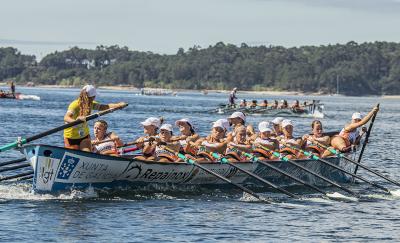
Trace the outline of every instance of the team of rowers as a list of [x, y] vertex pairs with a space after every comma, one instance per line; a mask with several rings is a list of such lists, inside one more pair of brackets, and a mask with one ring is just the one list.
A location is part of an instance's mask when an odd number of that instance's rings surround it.
[[[149, 117], [141, 123], [145, 133], [134, 142], [136, 149], [140, 149], [142, 153], [136, 159], [164, 162], [178, 162], [182, 160], [176, 154], [181, 153], [197, 161], [219, 161], [213, 156], [217, 154], [224, 157], [231, 161], [249, 161], [248, 154], [252, 154], [260, 159], [271, 160], [277, 159], [271, 151], [277, 151], [290, 159], [299, 159], [304, 158], [298, 149], [304, 149], [324, 158], [333, 155], [323, 147], [332, 147], [342, 152], [349, 152], [352, 146], [358, 144], [365, 129], [358, 130], [371, 119], [374, 114], [378, 111], [378, 107], [374, 107], [363, 119], [358, 112], [353, 114], [351, 123], [345, 126], [340, 133], [331, 137], [324, 134], [321, 121], [315, 120], [311, 123], [312, 132], [296, 139], [293, 135], [294, 126], [291, 120], [278, 117], [269, 122], [263, 121], [258, 124], [257, 133], [252, 126], [246, 124], [246, 115], [242, 112], [237, 111], [226, 119], [219, 119], [212, 124], [210, 134], [205, 137], [200, 137], [190, 120], [185, 118], [175, 121], [175, 125], [179, 128], [179, 134], [173, 135], [173, 124], [163, 123], [163, 119], [155, 117]], [[94, 139], [90, 140], [89, 128], [86, 122], [64, 130], [64, 137], [65, 147], [103, 154], [119, 156], [121, 152], [118, 148], [125, 145], [115, 133], [108, 131], [107, 121], [99, 120], [94, 123]], [[77, 120], [83, 120], [92, 110], [102, 110], [122, 106], [126, 103], [108, 104], [100, 104], [94, 101], [97, 91], [92, 85], [86, 85], [81, 91], [79, 98], [71, 103], [64, 118], [67, 123]]]
[[290, 109], [288, 108], [295, 110], [304, 110], [304, 109], [313, 104], [307, 104], [307, 101], [302, 104], [300, 104], [299, 100], [295, 100], [292, 105], [289, 106], [288, 101], [286, 100], [281, 100], [281, 103], [278, 102], [278, 100], [274, 100], [273, 104], [270, 105], [267, 100], [260, 101], [262, 102], [258, 104], [257, 100], [253, 100], [249, 103], [244, 99], [240, 101], [239, 107], [244, 108], [248, 107], [249, 108], [261, 108], [280, 109]]

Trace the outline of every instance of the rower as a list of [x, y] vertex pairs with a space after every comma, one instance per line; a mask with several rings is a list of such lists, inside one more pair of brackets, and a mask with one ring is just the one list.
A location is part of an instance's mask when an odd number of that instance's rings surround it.
[[364, 125], [379, 111], [379, 107], [375, 106], [363, 119], [359, 112], [357, 112], [352, 115], [352, 119], [351, 123], [346, 125], [341, 131], [338, 135], [334, 136], [331, 141], [331, 144], [333, 147], [341, 152], [349, 152], [351, 149], [351, 145], [356, 144], [359, 140], [360, 134], [358, 130], [358, 128]]
[[181, 135], [177, 136], [175, 136], [171, 139], [174, 141], [179, 141], [180, 144], [183, 150], [182, 151], [186, 153], [193, 154], [195, 153], [190, 143], [194, 143], [199, 139], [199, 135], [195, 132], [194, 127], [189, 119], [184, 118], [179, 120], [178, 119], [175, 123], [176, 127], [178, 125]]
[[278, 101], [276, 100], [274, 100], [274, 103], [271, 107], [271, 109], [278, 109], [279, 105]]
[[[158, 134], [158, 130], [162, 123], [163, 123], [163, 119], [161, 117], [161, 119], [154, 117], [150, 117], [145, 120], [146, 121], [140, 122], [143, 127], [144, 131], [143, 131], [145, 135], [141, 137], [140, 137], [135, 141], [138, 148], [142, 148], [147, 145], [149, 144], [147, 143], [154, 141], [155, 138]], [[150, 157], [151, 155], [144, 154], [144, 157]]]
[[287, 109], [288, 108], [288, 104], [287, 100], [281, 100], [281, 106], [280, 104], [279, 109]]
[[199, 149], [197, 155], [201, 157], [198, 161], [203, 161], [205, 160], [212, 161], [216, 160], [206, 151], [216, 152], [222, 154], [226, 151], [227, 145], [226, 137], [226, 133], [229, 127], [229, 122], [225, 119], [220, 119], [213, 123], [212, 128], [211, 134], [204, 138], [199, 139], [195, 144]]
[[262, 107], [268, 107], [268, 101], [267, 100], [263, 100], [259, 106]]
[[326, 157], [330, 154], [328, 150], [326, 150], [327, 152], [326, 154], [324, 149], [314, 144], [313, 141], [315, 141], [322, 144], [326, 146], [330, 146], [330, 140], [331, 140], [329, 136], [324, 136], [323, 133], [323, 129], [321, 121], [317, 120], [314, 120], [311, 125], [312, 129], [312, 135], [307, 134], [302, 137], [301, 147], [304, 147], [306, 151], [312, 152], [313, 153], [320, 157]]
[[227, 119], [232, 127], [233, 131], [229, 133], [228, 133], [227, 137], [228, 141], [232, 141], [232, 140], [235, 135], [236, 129], [239, 127], [244, 126], [246, 127], [247, 135], [248, 136], [250, 137], [254, 135], [255, 134], [254, 129], [252, 125], [249, 125], [245, 126], [246, 119], [246, 115], [242, 112], [238, 111], [233, 113], [231, 113], [233, 114], [229, 117]]
[[291, 146], [298, 147], [300, 148], [301, 143], [301, 139], [297, 139], [293, 137], [293, 124], [291, 120], [287, 119], [284, 119], [281, 124], [283, 133], [283, 135], [276, 137], [279, 141], [280, 153], [287, 156], [290, 159], [294, 159], [298, 157], [298, 152], [295, 150], [286, 146], [285, 143]]
[[302, 111], [303, 110], [300, 106], [299, 100], [296, 100], [291, 107], [292, 110], [296, 112]]
[[13, 81], [11, 81], [10, 84], [10, 89], [13, 97], [15, 97], [15, 85]]
[[173, 132], [173, 128], [171, 124], [163, 124], [160, 128], [159, 138], [156, 138], [155, 142], [151, 142], [144, 146], [143, 150], [143, 154], [151, 154], [152, 156], [145, 158], [141, 156], [135, 157], [138, 159], [143, 159], [151, 161], [166, 162], [176, 162], [180, 160], [174, 153], [166, 149], [166, 147], [172, 151], [179, 152], [181, 147], [179, 142], [173, 142], [172, 140]]
[[242, 99], [244, 100], [241, 100], [241, 102], [239, 106], [244, 108], [247, 107], [247, 103], [246, 99]]
[[91, 152], [92, 148], [89, 132], [89, 128], [86, 120], [86, 116], [90, 115], [92, 110], [100, 110], [100, 111], [112, 108], [117, 108], [122, 107], [126, 105], [126, 103], [122, 102], [114, 104], [101, 104], [95, 101], [95, 98], [97, 94], [96, 88], [92, 85], [86, 85], [81, 89], [79, 97], [75, 101], [71, 102], [65, 115], [64, 120], [67, 124], [78, 120], [84, 121], [84, 122], [75, 126], [68, 128], [64, 129], [64, 139], [65, 147], [67, 148]]
[[259, 132], [253, 142], [253, 151], [254, 155], [262, 160], [268, 159], [272, 159], [272, 155], [271, 152], [265, 150], [261, 148], [260, 149], [260, 145], [272, 150], [275, 151], [279, 149], [279, 144], [278, 140], [274, 139], [272, 136], [273, 134], [269, 122], [263, 121], [258, 124], [258, 128]]
[[239, 161], [243, 162], [247, 160], [248, 159], [244, 155], [240, 154], [235, 150], [237, 150], [249, 153], [249, 152], [253, 151], [251, 150], [252, 146], [250, 142], [247, 138], [247, 132], [245, 127], [241, 126], [236, 129], [236, 134], [232, 141], [227, 144], [227, 148], [225, 154], [226, 158], [230, 161]]
[[281, 124], [284, 119], [285, 118], [279, 117], [274, 118], [271, 122], [272, 124], [273, 136], [275, 136], [275, 137], [283, 135], [283, 133], [282, 129]]
[[95, 139], [91, 141], [93, 148], [92, 146], [92, 151], [102, 154], [116, 154], [117, 149], [118, 147], [123, 145], [123, 143], [119, 137], [113, 132], [107, 132], [108, 125], [106, 121], [102, 120], [99, 120], [94, 123], [94, 133]]
[[257, 100], [252, 100], [252, 102], [249, 107], [252, 108], [256, 108], [257, 106]]

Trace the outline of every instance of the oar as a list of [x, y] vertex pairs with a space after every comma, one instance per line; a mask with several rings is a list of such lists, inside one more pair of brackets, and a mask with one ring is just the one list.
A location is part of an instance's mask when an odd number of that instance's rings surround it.
[[[368, 139], [370, 135], [375, 119], [377, 114], [379, 110], [378, 110], [373, 116], [366, 134], [366, 138], [365, 139], [357, 161], [359, 163], [361, 163], [361, 161], [364, 151], [366, 147], [367, 142], [368, 144]], [[354, 171], [355, 175], [357, 173], [358, 167], [360, 165], [356, 165], [356, 167]], [[380, 104], [378, 103], [376, 107], [379, 108]]]
[[284, 171], [273, 165], [261, 160], [257, 157], [252, 154], [237, 150], [237, 152], [241, 153], [242, 154], [254, 162], [259, 163], [271, 169], [280, 173], [289, 178], [297, 182], [314, 190], [328, 197], [332, 197], [324, 191], [315, 186], [308, 183]]
[[355, 196], [359, 196], [356, 193], [348, 189], [329, 179], [321, 175], [320, 175], [313, 171], [291, 160], [284, 156], [283, 156], [278, 152], [276, 152], [262, 145], [257, 145], [261, 148], [272, 153], [273, 155], [277, 157], [282, 161], [288, 162], [289, 163], [294, 166], [299, 168], [307, 172], [324, 181], [338, 188], [351, 194]]
[[18, 178], [26, 176], [31, 175], [35, 172], [32, 171], [27, 171], [29, 172], [26, 172], [15, 175], [3, 177], [0, 178], [0, 181], [4, 181]]
[[124, 108], [129, 104], [125, 104], [125, 105], [97, 112], [97, 113], [90, 115], [85, 117], [85, 121], [81, 120], [75, 120], [74, 122], [68, 123], [58, 127], [49, 130], [27, 138], [20, 138], [16, 141], [7, 145], [1, 146], [0, 148], [0, 152], [3, 152], [17, 147], [30, 142], [41, 138], [46, 136], [76, 125], [80, 124], [87, 121], [92, 120], [96, 118], [120, 109]]
[[17, 182], [18, 181], [28, 180], [33, 178], [33, 175], [28, 175], [26, 176], [22, 176], [24, 177], [17, 178]]
[[7, 167], [0, 169], [0, 172], [11, 171], [9, 170], [14, 170], [27, 167], [31, 166], [30, 164], [26, 163], [24, 164], [18, 165], [10, 167]]
[[283, 144], [287, 147], [291, 148], [315, 160], [317, 160], [334, 168], [342, 172], [351, 176], [367, 183], [373, 186], [383, 190], [388, 193], [390, 193], [392, 192], [388, 189], [375, 183], [368, 180], [367, 179], [360, 176], [352, 173], [324, 159], [323, 159], [316, 155], [310, 152], [297, 148], [293, 146], [288, 145], [287, 143], [283, 142]]
[[5, 162], [1, 162], [0, 164], [0, 168], [2, 166], [13, 164], [22, 162], [26, 161], [26, 158], [24, 157], [22, 158], [13, 160]]
[[186, 156], [167, 147], [165, 147], [165, 149], [172, 153], [173, 153], [183, 160], [185, 162], [191, 165], [193, 165], [210, 174], [230, 184], [251, 195], [261, 201], [269, 203], [273, 203], [273, 201], [269, 199], [264, 198], [260, 196], [251, 190], [239, 184], [238, 184], [223, 176], [214, 172], [191, 159], [186, 157]]
[[217, 159], [222, 163], [228, 164], [229, 165], [235, 168], [256, 179], [273, 188], [293, 198], [300, 199], [298, 196], [284, 189], [279, 187], [273, 183], [247, 170], [243, 169], [240, 167], [229, 161], [225, 158], [221, 156], [217, 153], [213, 152], [209, 152], [213, 157]]
[[316, 141], [310, 140], [309, 141], [318, 146], [328, 150], [330, 152], [338, 156], [339, 157], [344, 159], [376, 175], [383, 179], [392, 183], [398, 186], [400, 186], [400, 182], [398, 182], [386, 176], [385, 176], [379, 172], [376, 171], [362, 164], [357, 162], [346, 156], [342, 153], [331, 147], [326, 146]]

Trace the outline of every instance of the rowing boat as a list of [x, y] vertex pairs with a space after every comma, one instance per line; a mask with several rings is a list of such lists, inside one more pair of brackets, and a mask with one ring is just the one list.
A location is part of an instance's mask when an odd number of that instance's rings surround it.
[[10, 99], [25, 100], [40, 100], [40, 97], [35, 95], [27, 95], [19, 93], [12, 94], [11, 92], [4, 92], [0, 93], [0, 98]]
[[290, 108], [282, 109], [273, 109], [270, 107], [231, 107], [227, 105], [223, 105], [220, 107], [212, 111], [220, 114], [231, 113], [236, 111], [240, 111], [246, 114], [260, 115], [273, 116], [296, 117], [305, 117], [324, 118], [324, 106], [319, 103], [314, 106], [308, 106], [303, 109], [294, 109]]
[[[86, 189], [90, 187], [97, 189], [120, 188], [163, 188], [184, 189], [188, 186], [205, 187], [211, 186], [221, 188], [230, 187], [226, 183], [190, 164], [182, 162], [158, 162], [137, 160], [133, 156], [117, 157], [92, 153], [47, 145], [25, 145], [21, 148], [34, 171], [33, 184], [33, 190], [38, 193], [57, 193], [73, 189]], [[230, 165], [204, 161], [203, 166], [227, 178], [236, 183], [255, 186], [257, 181]], [[237, 165], [281, 186], [295, 185], [294, 182], [280, 174], [258, 163], [252, 162], [236, 162]], [[343, 173], [314, 160], [295, 160], [300, 164], [334, 181], [343, 183], [351, 182], [352, 178]], [[322, 181], [284, 161], [265, 161], [285, 171], [314, 185], [327, 185]], [[338, 157], [332, 157], [326, 159], [350, 172], [354, 170], [354, 166], [346, 161]]]

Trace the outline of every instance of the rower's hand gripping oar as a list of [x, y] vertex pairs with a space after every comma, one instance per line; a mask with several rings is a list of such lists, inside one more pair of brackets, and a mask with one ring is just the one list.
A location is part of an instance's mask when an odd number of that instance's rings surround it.
[[121, 109], [125, 108], [129, 104], [125, 104], [120, 106], [97, 112], [97, 113], [90, 115], [85, 117], [85, 119], [79, 120], [75, 120], [74, 122], [68, 123], [58, 127], [49, 130], [35, 135], [27, 138], [19, 138], [14, 142], [4, 146], [0, 147], [0, 152], [2, 152], [15, 148], [20, 147], [20, 146], [30, 142], [41, 138], [65, 129], [85, 122], [115, 111]]
[[282, 141], [281, 143], [287, 147], [295, 150], [315, 160], [319, 161], [336, 169], [342, 172], [351, 176], [367, 183], [373, 186], [383, 190], [388, 193], [390, 193], [390, 190], [373, 182], [372, 182], [367, 179], [360, 176], [356, 174], [354, 174], [324, 159], [323, 159], [316, 155], [310, 152], [302, 150], [303, 149], [298, 148], [287, 143]]
[[270, 152], [275, 156], [281, 160], [289, 163], [296, 167], [297, 167], [307, 172], [324, 181], [338, 188], [351, 194], [355, 196], [359, 196], [356, 193], [348, 189], [329, 179], [297, 163], [289, 159], [285, 156], [282, 156], [282, 154], [278, 152], [272, 150], [262, 145], [258, 145], [260, 148]]
[[346, 160], [368, 171], [398, 186], [400, 186], [400, 183], [368, 167], [362, 164], [357, 162], [346, 156], [342, 153], [335, 149], [331, 147], [326, 146], [314, 140], [309, 139], [309, 141], [318, 146], [322, 148], [326, 149], [333, 154], [337, 155], [337, 156]]
[[175, 154], [176, 155], [185, 162], [191, 165], [193, 165], [210, 174], [232, 185], [249, 194], [261, 201], [269, 203], [273, 203], [273, 201], [269, 199], [264, 198], [260, 196], [251, 190], [243, 186], [231, 181], [231, 180], [223, 176], [218, 174], [203, 166], [191, 159], [182, 154], [171, 149], [166, 146], [165, 145], [165, 149], [170, 152]]
[[254, 162], [259, 163], [273, 170], [278, 172], [291, 179], [297, 182], [314, 190], [328, 197], [332, 197], [324, 191], [315, 186], [308, 183], [284, 171], [273, 165], [261, 160], [257, 157], [252, 154], [248, 153], [239, 150], [235, 150], [239, 153], [245, 156]]
[[222, 163], [225, 164], [227, 164], [258, 180], [271, 187], [293, 198], [299, 199], [300, 198], [296, 195], [284, 189], [279, 187], [273, 183], [247, 170], [243, 169], [239, 166], [238, 166], [233, 163], [229, 161], [224, 157], [223, 157], [217, 153], [209, 151], [208, 151], [211, 155]]

